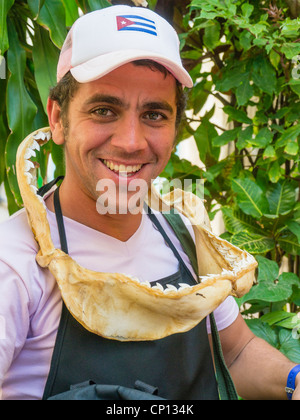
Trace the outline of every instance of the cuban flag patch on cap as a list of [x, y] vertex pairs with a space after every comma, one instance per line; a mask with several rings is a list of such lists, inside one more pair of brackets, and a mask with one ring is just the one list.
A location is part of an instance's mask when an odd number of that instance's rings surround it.
[[147, 19], [143, 17], [135, 15], [125, 15], [121, 16], [117, 16], [117, 25], [118, 31], [134, 31], [147, 33], [151, 35], [157, 36], [157, 31], [155, 22], [153, 20]]

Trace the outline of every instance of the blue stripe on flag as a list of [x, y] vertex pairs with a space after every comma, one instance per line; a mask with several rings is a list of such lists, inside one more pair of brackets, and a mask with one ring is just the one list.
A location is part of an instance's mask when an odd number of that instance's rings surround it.
[[157, 36], [157, 33], [153, 31], [146, 29], [138, 27], [130, 26], [122, 28], [118, 31], [133, 31], [144, 32], [152, 35]]
[[134, 22], [135, 24], [141, 26], [146, 27], [152, 29], [156, 31], [156, 26], [151, 25], [139, 22]]
[[146, 19], [146, 18], [135, 15], [122, 15], [122, 17], [129, 19], [140, 19], [146, 21], [147, 21], [154, 24], [155, 26], [155, 21], [149, 20], [151, 19]]

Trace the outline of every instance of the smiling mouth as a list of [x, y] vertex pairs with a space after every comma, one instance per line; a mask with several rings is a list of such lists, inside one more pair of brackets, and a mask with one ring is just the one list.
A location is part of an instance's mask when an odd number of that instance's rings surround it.
[[117, 174], [121, 177], [127, 178], [132, 177], [138, 172], [141, 170], [144, 165], [143, 164], [133, 165], [128, 165], [128, 166], [123, 164], [119, 165], [112, 161], [101, 159], [99, 160], [109, 169], [113, 172]]

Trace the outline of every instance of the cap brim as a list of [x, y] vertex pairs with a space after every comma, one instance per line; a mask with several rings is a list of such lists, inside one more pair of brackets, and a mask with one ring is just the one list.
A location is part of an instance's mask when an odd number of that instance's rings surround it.
[[172, 60], [167, 59], [164, 57], [148, 51], [138, 50], [128, 50], [126, 51], [121, 51], [105, 54], [88, 61], [75, 67], [70, 70], [74, 78], [80, 83], [87, 83], [98, 79], [102, 77], [123, 65], [136, 60], [146, 59], [155, 61], [162, 65], [184, 86], [189, 88], [193, 88], [193, 82], [187, 71], [179, 64]]

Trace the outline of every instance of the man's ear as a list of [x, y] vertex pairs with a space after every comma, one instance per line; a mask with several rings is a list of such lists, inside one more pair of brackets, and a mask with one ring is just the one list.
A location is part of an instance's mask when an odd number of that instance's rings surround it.
[[52, 134], [52, 138], [54, 142], [58, 145], [63, 145], [65, 141], [64, 130], [61, 114], [61, 109], [58, 103], [49, 98], [48, 99], [47, 106], [47, 110], [49, 122]]

